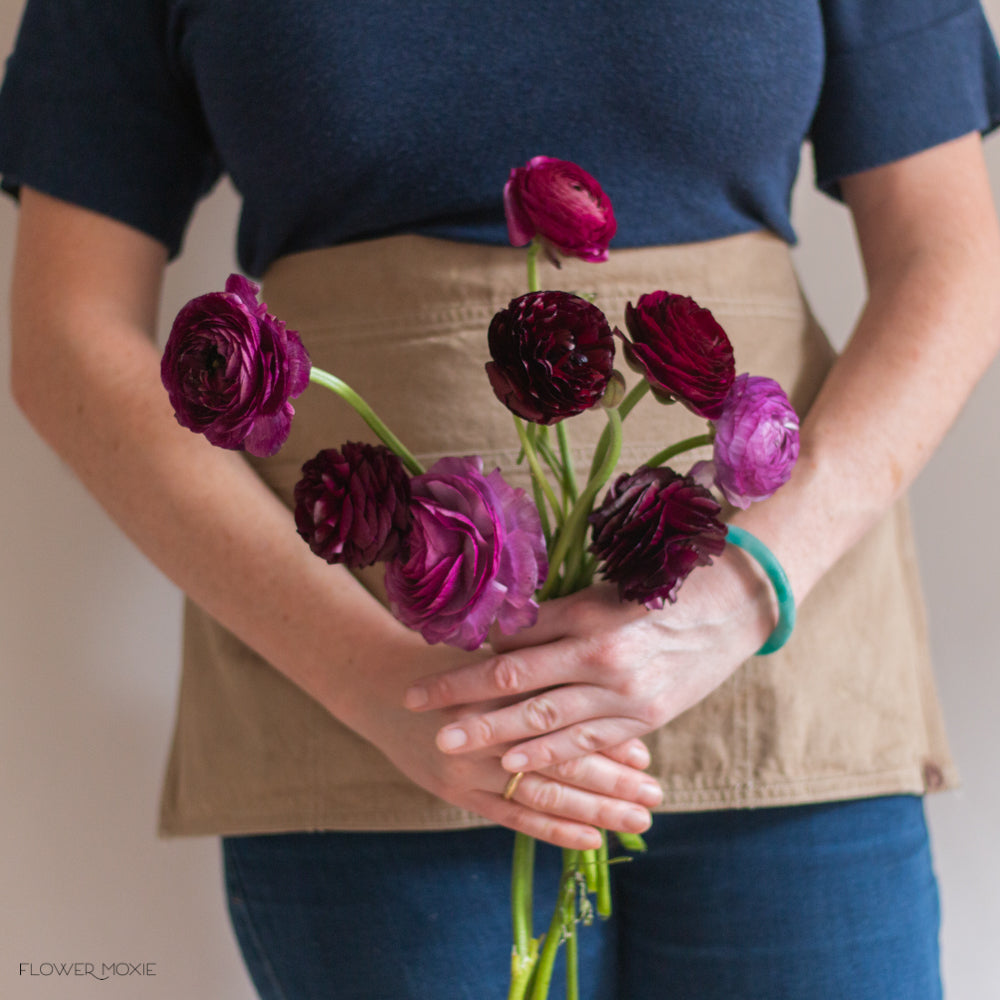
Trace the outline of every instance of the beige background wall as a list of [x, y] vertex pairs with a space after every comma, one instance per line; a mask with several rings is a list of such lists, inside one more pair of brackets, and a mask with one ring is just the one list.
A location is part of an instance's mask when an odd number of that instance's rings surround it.
[[[178, 658], [178, 593], [132, 549], [56, 458], [45, 449], [3, 391], [0, 395], [0, 437], [4, 467], [0, 497], [0, 996], [44, 1000], [126, 997], [134, 1000], [249, 1000], [253, 995], [232, 940], [222, 903], [216, 843], [207, 839], [163, 843], [154, 837], [156, 796], [171, 724]], [[966, 782], [960, 792], [931, 800], [930, 813], [943, 889], [945, 974], [951, 1000], [977, 1000], [1000, 995], [1000, 786], [995, 735], [1000, 694], [1000, 535], [991, 511], [1000, 483], [1000, 363], [994, 365], [913, 494], [940, 683], [953, 743]], [[811, 192], [808, 162], [796, 194], [796, 221], [804, 244], [797, 255], [817, 312], [835, 340], [842, 340], [859, 306], [862, 286], [849, 223], [844, 210]], [[223, 187], [202, 206], [187, 240], [188, 255], [170, 271], [163, 315], [170, 316], [187, 298], [221, 284], [232, 264], [234, 197]], [[153, 963], [153, 976], [70, 980], [19, 975], [21, 962]], [[16, 212], [7, 199], [0, 203], [0, 273], [9, 274]], [[23, 0], [0, 0], [0, 53], [10, 48]], [[8, 385], [8, 331], [5, 304], [0, 321], [0, 382]], [[986, 144], [997, 194], [1000, 198], [1000, 138]], [[986, 0], [991, 21], [1000, 27], [1000, 0]]]

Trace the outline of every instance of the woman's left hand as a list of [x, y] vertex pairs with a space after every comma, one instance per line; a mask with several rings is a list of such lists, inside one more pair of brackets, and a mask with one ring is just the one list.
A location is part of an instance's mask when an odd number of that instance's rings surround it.
[[495, 636], [496, 657], [422, 679], [407, 689], [406, 707], [419, 711], [515, 698], [507, 707], [468, 716], [439, 730], [436, 743], [444, 753], [460, 754], [508, 744], [501, 763], [510, 772], [550, 768], [651, 732], [702, 700], [763, 644], [776, 619], [769, 586], [744, 554], [730, 545], [714, 565], [695, 571], [684, 584], [677, 602], [655, 611], [619, 601], [615, 587], [599, 583], [571, 596], [542, 603], [537, 624], [512, 636]]

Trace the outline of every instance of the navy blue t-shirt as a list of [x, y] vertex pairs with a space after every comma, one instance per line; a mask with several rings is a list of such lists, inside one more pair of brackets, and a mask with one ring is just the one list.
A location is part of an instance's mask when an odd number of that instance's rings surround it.
[[804, 139], [812, 139], [820, 185], [835, 194], [837, 178], [899, 158], [1000, 121], [1000, 60], [979, 4], [968, 0], [617, 0], [508, 0], [495, 5], [456, 0], [334, 2], [321, 0], [30, 0], [0, 95], [0, 171], [8, 191], [25, 184], [119, 219], [159, 239], [175, 255], [194, 204], [225, 171], [243, 198], [238, 250], [245, 271], [259, 276], [277, 256], [316, 247], [404, 232], [495, 244], [507, 241], [500, 193], [509, 169], [538, 153], [574, 160], [597, 177], [613, 201], [620, 228], [613, 247], [689, 242], [767, 227], [791, 241], [790, 196]]

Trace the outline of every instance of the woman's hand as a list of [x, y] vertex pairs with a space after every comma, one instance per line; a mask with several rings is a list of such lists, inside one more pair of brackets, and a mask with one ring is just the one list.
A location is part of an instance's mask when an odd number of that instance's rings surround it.
[[427, 647], [405, 635], [406, 655], [383, 661], [399, 663], [399, 667], [366, 672], [352, 698], [353, 706], [346, 721], [376, 746], [411, 780], [440, 798], [497, 823], [566, 848], [595, 849], [601, 841], [596, 828], [642, 833], [651, 823], [650, 809], [662, 800], [659, 785], [642, 771], [649, 763], [649, 753], [639, 740], [621, 740], [599, 752], [588, 753], [562, 766], [540, 769], [523, 777], [509, 801], [502, 796], [511, 775], [500, 766], [501, 746], [489, 746], [462, 755], [442, 755], [434, 740], [442, 726], [510, 704], [508, 698], [483, 705], [440, 708], [412, 714], [402, 706], [402, 693], [407, 683], [429, 667], [447, 660], [470, 667], [493, 659], [440, 647]]
[[[543, 603], [536, 627], [493, 641], [499, 655], [421, 679], [407, 690], [405, 703], [411, 710], [439, 715], [443, 708], [462, 713], [438, 731], [436, 745], [450, 757], [475, 757], [486, 752], [502, 752], [501, 765], [510, 772], [567, 767], [576, 759], [651, 732], [706, 697], [764, 642], [776, 618], [769, 587], [745, 554], [729, 546], [715, 565], [694, 572], [683, 587], [678, 602], [656, 612], [620, 601], [613, 586], [596, 585], [571, 596]], [[469, 705], [513, 698], [517, 701], [487, 710]]]

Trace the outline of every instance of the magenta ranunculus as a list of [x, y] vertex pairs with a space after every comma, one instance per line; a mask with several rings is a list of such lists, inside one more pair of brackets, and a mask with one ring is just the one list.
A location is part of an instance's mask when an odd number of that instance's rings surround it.
[[534, 624], [539, 609], [533, 595], [547, 574], [546, 550], [538, 512], [526, 493], [505, 483], [498, 468], [484, 476], [481, 457], [442, 458], [425, 473], [411, 479], [413, 524], [402, 552], [387, 564], [385, 581], [391, 609], [400, 622], [417, 631], [430, 643], [443, 642], [470, 651], [483, 644], [494, 621], [506, 634]]
[[341, 563], [352, 569], [361, 568], [392, 557], [396, 554], [411, 525], [409, 478], [399, 458], [385, 446], [347, 441], [340, 450], [325, 449], [303, 465], [302, 476], [294, 490], [296, 527], [313, 552], [332, 564]]
[[513, 246], [524, 246], [538, 234], [549, 251], [554, 250], [592, 262], [607, 260], [608, 246], [616, 231], [616, 223], [610, 201], [596, 180], [573, 162], [536, 155], [523, 167], [512, 169], [504, 189], [504, 202], [510, 241]]
[[225, 291], [205, 294], [190, 301], [179, 312], [172, 327], [161, 363], [161, 377], [180, 425], [203, 434], [214, 445], [266, 457], [277, 452], [288, 437], [294, 409], [289, 400], [301, 394], [309, 383], [310, 359], [297, 334], [267, 312], [265, 305], [257, 301], [259, 286], [234, 273], [226, 282]]
[[486, 370], [497, 398], [516, 414], [535, 423], [550, 424], [582, 412], [599, 403], [606, 389], [613, 369], [614, 339], [606, 318], [600, 309], [581, 297], [560, 291], [541, 291], [526, 294], [512, 300], [508, 307], [495, 315], [489, 327], [488, 341], [492, 362], [487, 363]]
[[628, 304], [625, 313], [626, 326], [632, 338], [631, 343], [617, 330], [624, 343], [624, 352], [630, 365], [646, 377], [654, 394], [663, 401], [679, 401], [694, 413], [707, 419], [714, 419], [719, 415], [735, 376], [734, 354], [728, 336], [709, 310], [701, 307], [691, 298], [662, 291], [656, 291], [640, 297], [636, 305]]
[[725, 545], [726, 528], [719, 518], [721, 507], [708, 490], [687, 476], [682, 476], [667, 467], [650, 468], [643, 465], [634, 473], [620, 476], [590, 518], [593, 529], [592, 552], [598, 557], [603, 578], [617, 584], [621, 600], [641, 602], [649, 609], [663, 608], [664, 601], [675, 602], [679, 588], [690, 572], [698, 566], [711, 564], [713, 556], [721, 555]]
[[715, 422], [713, 466], [714, 481], [728, 502], [742, 509], [749, 507], [750, 503], [766, 499], [789, 479], [799, 452], [799, 419], [782, 387], [771, 378], [742, 374], [735, 379], [720, 416]]

